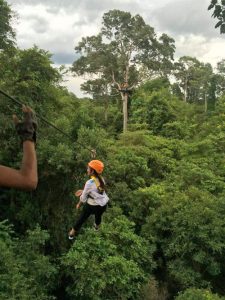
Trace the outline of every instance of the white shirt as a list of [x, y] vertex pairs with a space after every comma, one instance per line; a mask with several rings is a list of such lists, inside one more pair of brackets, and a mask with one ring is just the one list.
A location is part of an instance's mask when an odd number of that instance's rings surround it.
[[98, 205], [103, 206], [107, 204], [109, 200], [108, 196], [107, 195], [104, 190], [103, 194], [100, 194], [97, 188], [95, 181], [92, 179], [91, 179], [87, 181], [84, 187], [84, 189], [80, 197], [81, 202], [85, 203], [86, 202], [91, 205]]

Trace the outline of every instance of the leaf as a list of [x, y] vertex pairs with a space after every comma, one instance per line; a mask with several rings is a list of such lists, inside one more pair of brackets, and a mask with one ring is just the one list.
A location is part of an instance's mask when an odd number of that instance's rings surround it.
[[215, 7], [214, 14], [216, 17], [220, 17], [220, 15], [222, 11], [222, 9], [220, 5], [216, 5]]
[[222, 20], [220, 20], [215, 26], [215, 28], [217, 28], [221, 26], [222, 24]]
[[217, 0], [212, 0], [210, 6], [209, 4], [208, 10], [212, 9], [217, 3]]
[[223, 24], [222, 24], [220, 28], [220, 32], [221, 34], [225, 33], [225, 23]]
[[215, 5], [211, 4], [208, 6], [208, 10], [211, 10], [214, 6]]

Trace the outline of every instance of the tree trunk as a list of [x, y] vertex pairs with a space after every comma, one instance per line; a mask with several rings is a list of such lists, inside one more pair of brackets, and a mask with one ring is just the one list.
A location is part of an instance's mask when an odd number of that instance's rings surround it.
[[186, 76], [185, 81], [184, 94], [184, 102], [187, 102], [187, 96], [188, 84], [188, 80]]
[[126, 91], [125, 94], [124, 92], [122, 96], [123, 106], [123, 132], [126, 132], [127, 130], [128, 114], [128, 94]]

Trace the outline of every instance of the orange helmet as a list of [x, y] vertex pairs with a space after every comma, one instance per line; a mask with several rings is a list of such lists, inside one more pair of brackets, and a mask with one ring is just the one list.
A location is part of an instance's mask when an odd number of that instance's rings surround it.
[[98, 174], [101, 174], [102, 173], [104, 168], [104, 164], [99, 160], [93, 160], [89, 162], [88, 165], [90, 167], [95, 170]]

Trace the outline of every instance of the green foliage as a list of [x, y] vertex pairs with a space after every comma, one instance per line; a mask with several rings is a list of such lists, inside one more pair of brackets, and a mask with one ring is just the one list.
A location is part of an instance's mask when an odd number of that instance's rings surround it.
[[163, 125], [162, 132], [163, 135], [169, 138], [184, 139], [186, 139], [190, 137], [191, 131], [190, 125], [188, 122], [176, 121], [172, 121], [174, 122], [169, 122]]
[[146, 224], [143, 228], [143, 233], [146, 238], [149, 238], [149, 232], [156, 240], [160, 240], [161, 248], [166, 259], [169, 277], [184, 289], [190, 286], [198, 287], [211, 285], [209, 284], [219, 282], [223, 276], [223, 270], [222, 266], [223, 262], [224, 245], [223, 238], [224, 232], [223, 209], [224, 205], [222, 200], [217, 199], [209, 193], [201, 191], [196, 188], [191, 187], [185, 192], [178, 192], [172, 189], [165, 187], [163, 197], [160, 197], [160, 205], [150, 213]]
[[154, 210], [161, 206], [161, 201], [163, 201], [165, 194], [164, 187], [156, 184], [154, 184], [150, 186], [152, 187], [140, 188], [138, 189], [132, 193], [132, 199], [129, 206], [130, 210], [130, 216], [135, 223], [138, 227], [139, 231], [144, 224], [146, 224], [147, 220]]
[[170, 94], [166, 92], [159, 92], [157, 93], [153, 93], [148, 101], [147, 108], [147, 124], [149, 125], [149, 129], [151, 129], [155, 134], [159, 133], [162, 129], [163, 125], [174, 120], [175, 118], [175, 114], [173, 108], [169, 102], [169, 98], [171, 98]]
[[169, 298], [169, 296], [167, 288], [161, 283], [157, 282], [154, 278], [155, 277], [151, 277], [148, 282], [145, 286], [143, 286], [141, 297], [142, 300], [164, 300]]
[[125, 181], [131, 189], [135, 189], [141, 186], [145, 186], [145, 178], [147, 181], [150, 174], [146, 159], [142, 157], [136, 155], [132, 150], [127, 147], [126, 149], [120, 148], [119, 151], [115, 149], [115, 154], [111, 152], [110, 155], [110, 159], [111, 163], [108, 167], [109, 179], [114, 182], [120, 182]]
[[136, 123], [140, 123], [147, 122], [147, 105], [149, 101], [149, 95], [155, 92], [159, 92], [163, 90], [161, 89], [168, 89], [170, 84], [169, 83], [168, 79], [163, 77], [159, 77], [150, 81], [148, 81], [144, 83], [135, 91], [134, 95], [132, 95], [130, 114], [131, 114], [131, 121]]
[[[33, 194], [15, 190], [1, 190], [0, 214], [1, 220], [8, 219], [8, 223], [0, 221], [0, 299], [90, 299], [131, 299], [162, 300], [175, 297], [179, 293], [180, 299], [216, 299], [225, 295], [224, 282], [225, 278], [224, 265], [225, 244], [224, 239], [225, 179], [225, 107], [224, 60], [218, 63], [218, 73], [214, 74], [210, 64], [203, 64], [194, 58], [183, 56], [173, 67], [171, 63], [174, 50], [174, 41], [164, 34], [157, 40], [153, 28], [146, 24], [140, 16], [114, 10], [103, 15], [103, 26], [99, 35], [82, 39], [76, 50], [82, 55], [73, 65], [73, 70], [77, 75], [92, 74], [92, 78], [82, 85], [82, 89], [92, 94], [94, 99], [79, 99], [61, 85], [62, 69], [53, 68], [50, 53], [36, 47], [24, 50], [11, 47], [13, 38], [9, 31], [7, 44], [0, 54], [0, 86], [10, 94], [31, 106], [49, 121], [65, 132], [66, 136], [39, 120], [37, 149], [39, 176], [38, 188]], [[93, 217], [84, 225], [73, 246], [67, 242], [67, 233], [79, 213], [74, 211], [75, 198], [72, 191], [82, 188], [87, 178], [85, 174], [87, 163], [90, 159], [90, 149], [97, 149], [97, 159], [101, 159], [105, 165], [104, 175], [110, 200], [109, 209], [104, 215], [101, 229], [98, 233], [90, 229]], [[21, 119], [21, 109], [0, 94], [0, 131], [1, 141], [0, 156], [1, 164], [19, 168], [22, 157], [21, 148], [11, 120], [12, 113], [17, 113]], [[123, 83], [129, 70], [129, 81], [139, 86], [135, 92], [129, 94], [129, 131], [122, 134], [122, 111], [118, 96], [110, 83]], [[174, 84], [170, 84], [167, 78], [172, 71]], [[130, 59], [127, 51], [130, 46], [133, 53]], [[211, 288], [215, 294], [198, 288]], [[9, 13], [7, 22], [11, 20], [11, 11], [9, 7]]]
[[[133, 233], [133, 223], [130, 222], [116, 210], [115, 212], [109, 211], [106, 217], [106, 223], [102, 226], [101, 231], [97, 233], [92, 230], [86, 230], [83, 234], [79, 236], [70, 250], [62, 259], [62, 263], [67, 273], [72, 279], [72, 283], [67, 290], [69, 294], [72, 298], [87, 299], [137, 299], [141, 286], [146, 280], [145, 269], [150, 270], [154, 267], [151, 254], [153, 249], [148, 249], [144, 240]], [[112, 219], [112, 214], [116, 215]]]
[[135, 93], [132, 98], [131, 107], [131, 119], [133, 123], [140, 124], [146, 124], [147, 128], [155, 134], [161, 134], [168, 137], [181, 139], [189, 137], [190, 133], [190, 120], [188, 120], [188, 115], [192, 109], [183, 103], [171, 94], [169, 86], [168, 80], [163, 78], [159, 78], [148, 82], [140, 87]]
[[159, 91], [163, 89], [168, 89], [170, 87], [170, 83], [168, 79], [165, 77], [159, 77], [150, 81], [145, 82], [141, 87], [142, 88], [138, 89], [146, 93], [150, 93]]
[[46, 99], [53, 99], [54, 92], [53, 85], [59, 82], [61, 76], [58, 70], [51, 66], [52, 62], [50, 59], [51, 56], [50, 53], [44, 50], [40, 49], [35, 45], [32, 49], [20, 50], [18, 48], [13, 56], [9, 56], [4, 52], [0, 54], [0, 58], [1, 74], [0, 78], [3, 83], [3, 87], [11, 92], [11, 94], [17, 93], [16, 94], [19, 99], [22, 95], [23, 101], [29, 103], [33, 107], [34, 105], [37, 111], [36, 107], [37, 102], [46, 102]]
[[209, 110], [213, 110], [215, 105], [216, 98], [219, 93], [221, 83], [221, 79], [218, 75], [213, 73], [212, 66], [208, 63], [203, 63], [199, 61], [195, 58], [187, 56], [182, 56], [184, 57], [179, 58], [179, 61], [175, 63], [174, 71], [174, 75], [177, 81], [174, 86], [175, 90], [174, 89], [175, 94], [179, 95], [182, 91], [183, 95], [182, 97], [185, 102], [201, 104], [204, 104], [204, 108], [205, 112]]
[[11, 8], [5, 0], [1, 0], [0, 3], [0, 50], [12, 50], [11, 48], [14, 46], [15, 34], [14, 30], [11, 25], [14, 15], [13, 10], [12, 12]]
[[50, 262], [49, 257], [44, 255], [44, 246], [48, 236], [46, 232], [42, 231], [38, 228], [33, 231], [29, 231], [24, 239], [18, 240], [11, 237], [12, 230], [7, 226], [5, 222], [0, 222], [0, 247], [1, 251], [0, 266], [1, 271], [0, 276], [0, 299], [33, 299], [44, 300], [55, 299], [49, 294], [54, 286], [53, 282], [57, 271], [54, 265]]
[[214, 294], [210, 291], [209, 290], [193, 289], [188, 289], [175, 298], [177, 300], [220, 300], [224, 299], [224, 297], [220, 297], [216, 294]]

